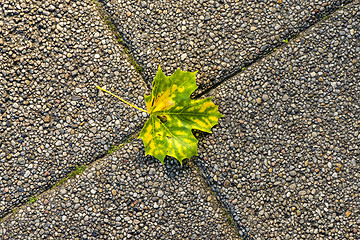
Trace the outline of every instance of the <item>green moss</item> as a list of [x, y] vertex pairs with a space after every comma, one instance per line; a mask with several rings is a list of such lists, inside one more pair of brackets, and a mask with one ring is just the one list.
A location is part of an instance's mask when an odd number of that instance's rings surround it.
[[83, 165], [81, 166], [76, 166], [76, 170], [70, 173], [68, 177], [69, 179], [72, 178], [73, 178], [77, 175], [81, 175], [82, 173], [83, 172], [84, 172], [87, 167], [88, 166]]
[[109, 155], [118, 150], [122, 148], [122, 146], [126, 143], [130, 143], [131, 141], [132, 140], [136, 138], [137, 138], [137, 134], [135, 134], [131, 136], [124, 141], [126, 142], [119, 144], [121, 145], [116, 146], [112, 145], [110, 149], [109, 148], [108, 153]]
[[129, 57], [129, 59], [131, 63], [135, 68], [136, 71], [141, 74], [143, 71], [143, 70], [136, 62], [133, 58], [132, 56], [128, 55]]
[[29, 201], [28, 199], [27, 204], [31, 204], [35, 202], [37, 199], [37, 197], [35, 196], [31, 197], [29, 197]]
[[76, 170], [75, 170], [72, 172], [66, 177], [62, 179], [53, 186], [52, 189], [56, 188], [58, 186], [63, 184], [64, 183], [68, 180], [75, 177], [77, 175], [81, 175], [83, 171], [84, 172], [87, 167], [87, 166], [84, 165], [80, 166], [76, 165]]
[[112, 149], [108, 150], [108, 153], [109, 155], [118, 150], [122, 148], [121, 147], [125, 144], [123, 143], [117, 146], [111, 146], [111, 148]]
[[275, 48], [269, 52], [268, 51], [268, 55], [272, 54], [273, 53], [278, 49]]
[[142, 73], [143, 70], [138, 64], [130, 53], [128, 49], [124, 46], [124, 42], [121, 36], [118, 32], [116, 28], [109, 18], [106, 16], [105, 15], [104, 19], [107, 25], [111, 31], [114, 35], [116, 39], [119, 44], [123, 45], [124, 49], [124, 53], [128, 56], [128, 59], [130, 62], [135, 68], [135, 69], [138, 73]]
[[[237, 229], [235, 225], [235, 223], [233, 219], [228, 212], [224, 209], [223, 210], [224, 214], [228, 223], [229, 224], [235, 229]], [[237, 231], [236, 232], [239, 236], [239, 232]]]
[[298, 33], [292, 37], [295, 39], [298, 38], [300, 35], [300, 33]]
[[117, 30], [115, 26], [112, 22], [110, 18], [101, 8], [101, 2], [100, 4], [97, 0], [93, 0], [93, 1], [96, 5], [106, 24], [109, 28], [119, 44], [123, 45], [125, 54], [127, 54], [128, 58], [128, 59], [138, 73], [142, 73], [143, 71], [143, 70], [135, 60], [131, 54], [129, 53], [128, 49], [124, 46], [124, 42], [121, 36]]

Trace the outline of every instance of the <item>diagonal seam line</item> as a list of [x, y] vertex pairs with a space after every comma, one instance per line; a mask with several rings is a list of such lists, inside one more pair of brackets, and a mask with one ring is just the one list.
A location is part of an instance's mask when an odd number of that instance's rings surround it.
[[[276, 52], [285, 46], [289, 44], [291, 40], [297, 38], [298, 35], [308, 31], [310, 29], [317, 24], [323, 21], [323, 17], [326, 16], [329, 18], [333, 16], [336, 12], [349, 5], [353, 3], [357, 4], [360, 0], [345, 0], [345, 3], [339, 5], [335, 4], [335, 6], [327, 11], [323, 12], [312, 24], [306, 27], [299, 26], [300, 31], [296, 33], [294, 32], [292, 36], [290, 35], [287, 42], [281, 42], [271, 47], [271, 49], [265, 49], [271, 51], [274, 49], [278, 50], [271, 52], [270, 56], [275, 52]], [[264, 54], [257, 56], [254, 60], [243, 65], [234, 66], [234, 68], [239, 68], [233, 72], [228, 74], [218, 81], [214, 80], [214, 83], [210, 83], [210, 86], [193, 95], [194, 99], [200, 98], [210, 92], [210, 91], [215, 89], [226, 82], [242, 72], [243, 72], [242, 68], [248, 68], [268, 57], [269, 55], [264, 52]], [[217, 78], [212, 78], [215, 79]]]

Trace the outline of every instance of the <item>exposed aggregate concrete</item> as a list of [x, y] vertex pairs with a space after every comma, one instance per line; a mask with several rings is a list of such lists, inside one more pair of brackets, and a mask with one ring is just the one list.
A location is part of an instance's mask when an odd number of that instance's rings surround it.
[[[208, 181], [235, 219], [243, 236], [253, 235], [259, 239], [359, 239], [359, 176], [359, 125], [359, 52], [359, 1], [351, 5], [317, 26], [282, 50], [215, 90], [215, 101], [226, 116], [211, 136], [200, 144], [200, 158], [196, 160]], [[87, 164], [105, 153], [113, 143], [122, 141], [141, 125], [145, 115], [94, 89], [95, 82], [141, 107], [145, 90], [141, 78], [127, 60], [92, 5], [85, 1], [6, 1], [0, 2], [0, 172], [0, 217], [33, 195], [40, 193], [71, 171], [75, 165]], [[101, 238], [218, 239], [238, 239], [233, 229], [227, 224], [222, 211], [203, 187], [197, 173], [170, 162], [164, 167], [144, 154], [140, 141], [133, 141], [122, 150], [96, 163], [81, 176], [61, 187], [45, 193], [32, 205], [27, 205], [1, 222], [0, 238], [21, 239], [48, 238], [76, 238], [97, 239]], [[145, 77], [149, 80], [159, 62], [168, 74], [180, 66], [184, 70], [199, 70], [199, 88], [206, 88], [272, 49], [285, 39], [317, 21], [319, 16], [347, 1], [307, 1], [299, 4], [285, 1], [254, 3], [247, 1], [201, 1], [160, 3], [156, 1], [132, 3], [117, 0], [107, 2], [105, 10], [111, 13], [136, 59], [145, 67]]]
[[40, 193], [54, 184], [73, 170], [75, 165], [87, 164], [106, 153], [110, 146], [123, 141], [142, 124], [144, 117], [141, 112], [122, 103], [112, 96], [105, 95], [96, 88], [95, 84], [102, 86], [140, 107], [144, 107], [143, 98], [146, 89], [140, 76], [129, 63], [126, 56], [97, 12], [93, 4], [87, 1], [18, 1], [6, 0], [0, 2], [0, 170], [0, 217], [2, 217], [16, 206], [26, 201], [30, 196]]
[[360, 46], [358, 39], [360, 20], [360, 3], [356, 1], [330, 18], [318, 24], [277, 52], [227, 82], [215, 90], [214, 102], [219, 105], [219, 109], [225, 116], [213, 130], [213, 134], [200, 143], [200, 156], [196, 161], [210, 185], [228, 209], [240, 227], [250, 227], [250, 234], [259, 239], [359, 239], [360, 222]]
[[197, 79], [199, 87], [197, 94], [222, 80], [228, 75], [240, 70], [246, 65], [253, 62], [258, 58], [269, 53], [277, 46], [318, 21], [328, 13], [351, 1], [345, 0], [313, 0], [309, 1], [289, 0], [266, 0], [258, 1], [236, 0], [188, 0], [166, 1], [156, 0], [150, 1], [102, 0], [105, 9], [122, 36], [138, 64], [144, 68], [143, 78], [150, 84], [160, 63], [165, 73], [169, 75], [179, 68], [190, 71], [199, 71]]
[[204, 184], [199, 174], [187, 167], [182, 167], [177, 163], [170, 161], [165, 165], [150, 157], [144, 157], [144, 149], [140, 140], [134, 140], [115, 153], [96, 162], [81, 175], [65, 184], [40, 196], [35, 203], [24, 206], [14, 214], [0, 222], [0, 239], [7, 239], [149, 239], [241, 239], [228, 223], [223, 211], [218, 205], [211, 193], [205, 190]]

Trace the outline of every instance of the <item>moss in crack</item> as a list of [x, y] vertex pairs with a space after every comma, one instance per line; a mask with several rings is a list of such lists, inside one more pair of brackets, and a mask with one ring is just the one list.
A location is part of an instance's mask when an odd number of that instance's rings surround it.
[[124, 144], [129, 143], [132, 141], [130, 140], [136, 139], [138, 137], [138, 133], [135, 133], [125, 140], [126, 141], [116, 146], [112, 145], [110, 149], [109, 151], [108, 149], [108, 153], [109, 155], [116, 151], [121, 149]]
[[201, 180], [203, 189], [208, 193], [212, 194], [208, 196], [208, 202], [209, 200], [213, 204], [217, 205], [217, 207], [223, 211], [223, 215], [225, 218], [225, 222], [231, 226], [234, 230], [235, 234], [240, 237], [240, 239], [244, 240], [241, 236], [238, 228], [233, 219], [221, 202], [219, 200], [215, 192], [211, 188], [208, 184], [208, 182], [203, 177], [201, 169], [194, 162], [190, 160], [188, 163], [188, 165], [190, 169], [194, 169], [199, 176]]
[[228, 223], [234, 228], [236, 228], [235, 224], [232, 218], [227, 212], [225, 209], [222, 209], [224, 213], [224, 214], [226, 217]]
[[217, 199], [215, 192], [211, 190], [212, 191], [210, 191], [212, 195], [214, 198], [215, 199]]
[[80, 166], [76, 165], [76, 170], [75, 170], [72, 172], [66, 177], [62, 179], [53, 186], [52, 189], [56, 188], [58, 186], [63, 184], [64, 183], [68, 180], [75, 177], [77, 175], [81, 175], [83, 171], [84, 172], [87, 167], [87, 166], [84, 165]]
[[136, 71], [141, 74], [143, 71], [143, 70], [137, 63], [133, 57], [129, 52], [127, 48], [124, 45], [124, 51], [127, 55], [130, 62], [135, 68]]
[[118, 150], [122, 148], [121, 147], [125, 144], [123, 143], [117, 146], [113, 146], [113, 144], [110, 149], [109, 148], [108, 153], [109, 155]]
[[[237, 229], [237, 228], [233, 219], [231, 216], [221, 204], [219, 204], [226, 218], [226, 220], [228, 223], [229, 224], [235, 229]], [[209, 189], [210, 192], [213, 197], [214, 201], [218, 201], [216, 194], [213, 190]], [[240, 236], [239, 232], [237, 231], [236, 230], [236, 234]]]
[[108, 26], [112, 33], [115, 37], [118, 43], [122, 45], [125, 53], [128, 57], [129, 62], [133, 65], [136, 71], [141, 74], [143, 71], [142, 67], [140, 67], [133, 57], [129, 52], [125, 45], [123, 40], [121, 36], [117, 30], [115, 26], [112, 22], [110, 18], [102, 8], [102, 3], [101, 3], [97, 0], [92, 0], [95, 4], [96, 5], [98, 10], [103, 18], [107, 26]]
[[275, 52], [276, 50], [277, 52], [277, 48], [274, 48], [274, 49], [268, 52], [267, 54], [269, 55]]
[[16, 206], [13, 210], [13, 214], [15, 214], [18, 210], [18, 208]]
[[27, 204], [31, 204], [35, 202], [37, 199], [37, 197], [35, 196], [31, 197], [29, 197], [29, 201], [28, 199]]
[[298, 38], [300, 35], [300, 33], [298, 33], [291, 38], [295, 39]]

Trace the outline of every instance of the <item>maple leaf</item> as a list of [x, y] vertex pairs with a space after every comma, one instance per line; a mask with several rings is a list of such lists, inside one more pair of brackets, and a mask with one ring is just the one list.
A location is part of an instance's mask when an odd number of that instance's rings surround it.
[[96, 86], [99, 89], [106, 92], [127, 104], [137, 109], [150, 114], [150, 117], [139, 134], [139, 138], [143, 140], [146, 155], [152, 155], [163, 163], [166, 155], [174, 157], [182, 164], [182, 160], [197, 155], [197, 145], [198, 141], [192, 133], [192, 129], [198, 130], [211, 133], [211, 128], [218, 123], [218, 119], [224, 116], [218, 112], [218, 107], [211, 102], [212, 97], [204, 99], [196, 100], [190, 99], [190, 95], [197, 89], [196, 80], [196, 72], [188, 72], [177, 69], [169, 78], [164, 74], [160, 66], [152, 84], [153, 87], [151, 95], [145, 96], [145, 100], [147, 107], [147, 111], [135, 106], [103, 88]]
[[182, 160], [197, 155], [197, 145], [198, 141], [193, 135], [191, 130], [194, 129], [206, 132], [211, 133], [211, 128], [218, 123], [218, 119], [224, 116], [218, 112], [218, 106], [212, 103], [210, 98], [198, 100], [190, 99], [190, 95], [197, 89], [196, 80], [196, 72], [188, 72], [178, 69], [172, 75], [168, 77], [164, 74], [160, 66], [152, 84], [153, 87], [151, 95], [145, 96], [145, 100], [150, 117], [141, 131], [139, 137], [143, 140], [146, 155], [152, 155], [163, 163], [166, 155], [174, 157], [182, 164]]

